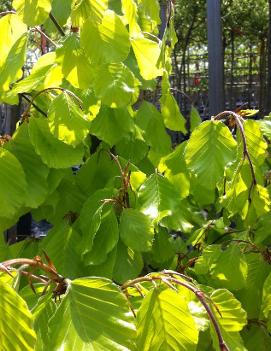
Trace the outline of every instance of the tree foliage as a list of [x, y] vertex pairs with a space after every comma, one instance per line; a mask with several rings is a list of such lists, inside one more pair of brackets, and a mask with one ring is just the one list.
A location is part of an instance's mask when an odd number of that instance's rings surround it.
[[[26, 102], [24, 112], [14, 135], [1, 137], [0, 158], [0, 232], [15, 224], [20, 216], [31, 211], [36, 220], [45, 219], [53, 225], [46, 238], [39, 241], [30, 239], [8, 246], [0, 236], [0, 347], [2, 351], [23, 350], [162, 350], [261, 350], [271, 350], [270, 281], [271, 254], [270, 249], [270, 177], [269, 166], [270, 122], [268, 118], [258, 121], [243, 118], [240, 114], [224, 112], [201, 124], [194, 106], [191, 112], [192, 136], [173, 149], [167, 129], [187, 132], [186, 123], [170, 91], [171, 55], [176, 38], [172, 22], [173, 6], [162, 39], [158, 39], [159, 11], [158, 2], [145, 0], [99, 1], [92, 0], [68, 1], [64, 9], [59, 1], [36, 1], [35, 9], [31, 0], [17, 0], [12, 3], [17, 12], [4, 14], [0, 20], [1, 33], [8, 33], [0, 42], [3, 52], [0, 61], [1, 76], [0, 97], [2, 102], [17, 104], [20, 95]], [[46, 39], [47, 54], [43, 52], [28, 74], [23, 74], [22, 68], [33, 47], [33, 30], [38, 30], [41, 40]], [[148, 98], [148, 93], [155, 89], [158, 80], [162, 80], [161, 112]]]

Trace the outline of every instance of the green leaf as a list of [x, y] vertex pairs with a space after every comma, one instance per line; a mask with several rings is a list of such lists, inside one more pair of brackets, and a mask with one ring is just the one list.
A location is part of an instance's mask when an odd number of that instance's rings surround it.
[[138, 207], [144, 214], [149, 216], [153, 219], [162, 218], [171, 215], [174, 211], [179, 202], [179, 198], [178, 194], [168, 180], [162, 176], [158, 174], [152, 174], [142, 185], [139, 190], [138, 196]]
[[40, 90], [45, 89], [51, 87], [56, 87], [60, 85], [62, 81], [63, 75], [62, 77], [61, 67], [57, 65], [55, 61], [56, 57], [56, 52], [50, 52], [40, 57], [36, 63], [28, 76], [19, 82], [15, 84], [11, 92], [13, 94], [17, 94], [25, 92], [30, 92], [33, 90]]
[[4, 351], [18, 350], [23, 351], [33, 351], [35, 346], [36, 336], [33, 327], [33, 318], [25, 302], [9, 285], [4, 283], [0, 279], [0, 312], [1, 310], [0, 319], [0, 340], [1, 350]]
[[82, 238], [81, 237], [72, 226], [69, 225], [67, 219], [65, 219], [56, 224], [48, 233], [46, 237], [41, 244], [41, 248], [50, 258], [54, 264], [58, 272], [64, 276], [68, 276], [72, 278], [80, 275], [80, 269], [81, 259], [80, 254], [76, 253], [76, 248], [78, 244]]
[[48, 193], [47, 178], [49, 173], [49, 169], [42, 161], [40, 157], [36, 154], [34, 149], [29, 139], [29, 134], [27, 124], [23, 124], [18, 128], [11, 141], [5, 145], [5, 148], [11, 152], [15, 156], [22, 166], [26, 178], [27, 186], [26, 202], [29, 207], [35, 208], [39, 206], [45, 199]]
[[141, 34], [131, 38], [131, 42], [132, 46], [140, 71], [141, 76], [146, 80], [150, 80], [162, 75], [162, 69], [158, 68], [158, 60], [161, 52], [160, 43], [151, 40], [146, 38]]
[[184, 158], [184, 151], [187, 143], [182, 143], [176, 147], [174, 151], [169, 154], [161, 159], [158, 168], [160, 172], [164, 174], [164, 175], [179, 193], [182, 199], [188, 196], [190, 192], [190, 179], [187, 168]]
[[139, 309], [137, 316], [137, 324], [138, 338], [137, 336], [138, 349], [142, 351], [159, 351], [182, 350], [192, 351], [196, 350], [196, 346], [198, 341], [198, 332], [194, 320], [189, 311], [186, 301], [176, 292], [170, 289], [162, 290], [154, 289], [145, 297]]
[[174, 257], [175, 253], [170, 241], [171, 237], [165, 228], [159, 226], [157, 231], [155, 234], [151, 251], [147, 253], [146, 257], [145, 258], [147, 257], [147, 262], [150, 262], [150, 264], [153, 268], [157, 268], [161, 269], [169, 267], [168, 266], [168, 261], [172, 261]]
[[190, 131], [193, 132], [202, 122], [202, 120], [197, 109], [192, 105], [191, 107], [190, 116]]
[[76, 148], [66, 144], [54, 137], [51, 133], [49, 127], [48, 120], [41, 118], [31, 118], [29, 125], [29, 133], [31, 141], [34, 147], [37, 154], [41, 157], [42, 161], [46, 164], [51, 168], [65, 168], [80, 164], [83, 156], [84, 150], [82, 144]]
[[129, 34], [120, 17], [110, 10], [107, 10], [104, 15], [100, 24], [96, 25], [90, 17], [84, 24], [82, 28], [81, 39], [81, 45], [92, 62], [97, 64], [114, 63], [124, 61], [129, 54], [130, 48]]
[[51, 4], [52, 0], [13, 0], [12, 4], [15, 9], [20, 17], [21, 17], [22, 21], [29, 26], [35, 26], [44, 23], [46, 19], [47, 19], [51, 10]]
[[10, 83], [20, 78], [22, 74], [21, 67], [23, 66], [25, 57], [25, 49], [27, 37], [26, 34], [27, 28], [21, 21], [17, 15], [13, 14], [9, 14], [0, 18], [0, 31], [3, 36], [6, 40], [1, 40], [0, 45], [0, 50], [1, 54], [0, 61], [0, 90], [8, 91]]
[[145, 140], [147, 145], [151, 146], [152, 150], [157, 153], [163, 156], [169, 153], [171, 149], [171, 143], [170, 138], [165, 129], [162, 117], [158, 110], [150, 103], [144, 101], [137, 112], [136, 117], [136, 121], [137, 125], [141, 128]]
[[51, 104], [49, 110], [48, 115], [49, 127], [52, 134], [61, 141], [65, 143], [74, 147], [81, 143], [85, 139], [89, 132], [90, 123], [84, 115], [82, 111], [78, 106], [76, 102], [71, 99], [68, 94], [64, 92], [55, 98]]
[[217, 308], [213, 307], [213, 311], [217, 320], [224, 331], [229, 332], [240, 332], [247, 323], [247, 316], [246, 312], [242, 307], [240, 302], [236, 299], [232, 293], [225, 289], [220, 289], [213, 291], [210, 296], [211, 300]]
[[106, 279], [90, 278], [82, 278], [72, 281], [67, 298], [70, 304], [71, 320], [80, 338], [85, 342], [91, 342], [94, 350], [100, 350], [104, 349], [111, 350], [118, 350], [125, 349], [130, 350], [134, 349], [135, 331], [134, 319], [132, 313], [130, 312], [127, 300], [118, 287]]
[[[37, 341], [35, 347], [35, 351], [41, 351], [48, 347], [49, 341], [49, 326], [48, 326], [50, 318], [54, 315], [56, 309], [56, 305], [52, 299], [51, 294], [44, 295], [39, 298], [38, 302], [32, 310], [34, 318], [34, 328], [36, 332], [37, 336]], [[42, 290], [41, 293], [42, 295]]]
[[271, 272], [266, 279], [263, 286], [262, 305], [262, 311], [263, 315], [267, 318], [270, 316], [271, 306]]
[[124, 136], [128, 135], [134, 131], [134, 123], [128, 109], [124, 107], [111, 109], [105, 106], [100, 109], [100, 111], [96, 118], [92, 121], [91, 126], [91, 134], [95, 135], [99, 139], [104, 141], [112, 147], [118, 143]]
[[137, 8], [137, 3], [133, 0], [123, 0], [121, 1], [122, 5], [122, 11], [124, 15], [125, 23], [129, 24], [129, 33], [132, 34], [140, 32], [141, 30], [137, 22], [138, 17]]
[[245, 345], [248, 351], [255, 351], [253, 350], [262, 351], [269, 351], [271, 348], [271, 337], [267, 330], [262, 326], [258, 326], [257, 324], [253, 324], [249, 326], [242, 332], [242, 337], [244, 340]]
[[151, 249], [154, 236], [154, 232], [150, 218], [142, 213], [135, 209], [124, 209], [121, 215], [120, 222], [120, 236], [123, 242], [129, 247], [136, 251], [143, 252], [148, 251]]
[[263, 135], [260, 129], [260, 125], [257, 121], [251, 120], [246, 120], [244, 123], [244, 128], [246, 139], [248, 151], [252, 159], [252, 161], [254, 165], [261, 165], [264, 161], [266, 156], [267, 144], [263, 138]]
[[0, 147], [0, 185], [1, 183], [0, 192], [0, 196], [1, 216], [11, 218], [15, 215], [16, 211], [22, 207], [25, 203], [25, 199], [24, 197], [26, 193], [27, 185], [24, 171], [21, 165], [15, 156], [10, 152]]
[[186, 121], [184, 117], [181, 112], [176, 100], [175, 99], [172, 95], [170, 91], [170, 85], [168, 75], [164, 73], [162, 81], [162, 95], [160, 99], [161, 113], [164, 120], [164, 123], [167, 128], [174, 131], [179, 131], [183, 133], [186, 133]]
[[144, 265], [143, 260], [141, 254], [124, 245], [120, 240], [117, 248], [116, 260], [113, 275], [113, 280], [121, 284], [122, 284], [128, 280], [136, 278], [140, 274], [142, 270]]
[[259, 120], [261, 132], [270, 140], [271, 140], [271, 121], [269, 120], [261, 120], [260, 122]]
[[228, 128], [220, 121], [207, 121], [202, 123], [199, 127], [194, 130], [188, 143], [185, 152], [185, 159], [188, 167], [192, 173], [196, 175], [197, 179], [202, 185], [211, 190], [215, 189], [216, 184], [223, 176], [225, 168], [230, 162], [233, 162], [236, 156], [236, 151], [237, 143], [233, 138]]
[[138, 10], [139, 14], [139, 22], [141, 27], [144, 32], [154, 33], [157, 34], [158, 30], [157, 31], [157, 26], [161, 23], [160, 14], [160, 10], [159, 1], [157, 0], [142, 0], [139, 4]]
[[110, 157], [106, 150], [102, 149], [91, 155], [87, 162], [81, 167], [76, 176], [76, 180], [78, 185], [84, 194], [88, 196], [92, 195], [96, 190], [110, 187], [112, 184], [112, 179], [120, 174], [114, 161]]
[[122, 63], [113, 63], [108, 65], [102, 65], [97, 68], [96, 75], [93, 82], [93, 85], [96, 96], [101, 99], [104, 104], [110, 106], [108, 107], [116, 108], [129, 105], [135, 103], [138, 97], [139, 93], [139, 89], [138, 87], [139, 83], [132, 72]]
[[22, 77], [23, 73], [21, 69], [24, 64], [25, 60], [26, 53], [27, 35], [23, 34], [14, 44], [11, 49], [4, 63], [0, 68], [0, 90], [4, 91], [8, 91], [11, 83]]
[[87, 252], [83, 255], [84, 263], [87, 265], [100, 265], [105, 262], [107, 258], [109, 253], [115, 248], [118, 242], [119, 238], [119, 230], [117, 218], [113, 208], [107, 208], [104, 212], [101, 219], [101, 223], [96, 233], [93, 243], [92, 250]]
[[86, 89], [90, 86], [94, 77], [93, 69], [87, 57], [83, 51], [80, 47], [79, 37], [77, 34], [73, 33], [66, 38], [62, 46], [56, 50], [56, 61], [60, 64], [62, 72], [64, 76], [75, 88]]
[[94, 23], [100, 23], [102, 19], [104, 13], [108, 6], [108, 0], [72, 0], [72, 9], [71, 16], [72, 24], [74, 27], [78, 27], [82, 25], [88, 18], [91, 18]]
[[86, 253], [92, 250], [94, 239], [97, 232], [100, 227], [102, 220], [102, 216], [103, 208], [105, 204], [103, 200], [111, 198], [113, 191], [110, 189], [103, 189], [97, 191], [89, 197], [83, 206], [81, 211], [79, 220], [80, 228], [84, 237], [82, 241], [82, 253]]
[[[226, 250], [222, 250], [219, 245], [212, 245], [208, 246], [204, 249], [203, 253], [196, 262], [195, 269], [196, 274], [207, 274], [210, 276], [206, 279], [212, 279], [213, 285], [220, 287], [224, 287], [233, 290], [239, 290], [245, 287], [248, 272], [248, 268], [245, 255], [241, 252], [239, 247], [235, 244], [231, 244]], [[236, 273], [232, 274], [233, 270]]]

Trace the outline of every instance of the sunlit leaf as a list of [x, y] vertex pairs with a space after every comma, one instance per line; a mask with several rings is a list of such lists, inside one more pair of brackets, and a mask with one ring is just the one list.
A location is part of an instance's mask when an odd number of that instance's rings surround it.
[[29, 26], [33, 26], [41, 24], [47, 19], [51, 10], [51, 4], [52, 0], [13, 0], [13, 6], [16, 10], [18, 14], [21, 18], [23, 22], [27, 24]]
[[114, 108], [125, 106], [135, 103], [138, 97], [139, 93], [138, 87], [139, 83], [132, 72], [125, 65], [121, 63], [113, 63], [115, 64], [103, 65], [97, 68], [96, 76], [94, 80], [93, 85], [95, 93], [99, 99], [101, 99], [104, 104]]
[[133, 209], [124, 209], [121, 216], [120, 223], [120, 236], [123, 242], [129, 247], [136, 251], [142, 252], [150, 250], [151, 248], [154, 235], [153, 229], [150, 218], [137, 210]]
[[22, 351], [33, 351], [35, 346], [36, 336], [33, 327], [33, 318], [25, 302], [8, 284], [4, 283], [0, 280], [0, 308], [1, 312], [0, 317], [0, 344], [3, 351], [19, 350]]
[[186, 301], [179, 296], [176, 292], [169, 289], [163, 290], [154, 289], [145, 297], [139, 310], [137, 317], [138, 349], [145, 351], [155, 351], [184, 350], [191, 351], [196, 349], [198, 338], [198, 332], [194, 321], [192, 317], [189, 313]]
[[112, 63], [121, 62], [127, 58], [130, 48], [129, 36], [126, 28], [120, 18], [113, 11], [109, 10], [105, 12], [105, 13], [100, 24], [96, 25], [90, 17], [83, 25], [81, 36], [81, 44], [91, 61], [98, 64]]
[[185, 155], [186, 162], [189, 169], [196, 175], [199, 182], [211, 190], [215, 188], [216, 184], [223, 176], [225, 168], [230, 162], [233, 162], [236, 156], [236, 142], [233, 138], [228, 128], [220, 122], [216, 121], [207, 121], [202, 123], [199, 127], [194, 130], [187, 144]]

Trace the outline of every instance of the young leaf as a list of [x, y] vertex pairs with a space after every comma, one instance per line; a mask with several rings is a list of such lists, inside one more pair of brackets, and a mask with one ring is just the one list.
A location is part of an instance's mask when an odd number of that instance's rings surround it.
[[190, 116], [190, 131], [192, 132], [201, 124], [202, 120], [197, 109], [192, 105], [191, 107]]
[[89, 132], [90, 124], [86, 117], [75, 101], [74, 101], [65, 92], [61, 94], [54, 99], [50, 106], [48, 114], [49, 127], [52, 134], [61, 141], [69, 145], [75, 147], [81, 143], [86, 137]]
[[127, 108], [125, 107], [121, 108], [117, 108], [111, 109], [105, 106], [100, 109], [100, 111], [96, 118], [92, 121], [91, 126], [91, 132], [93, 135], [109, 144], [111, 147], [117, 144], [123, 137], [128, 135], [134, 131], [134, 125], [133, 120]]
[[97, 232], [100, 227], [102, 220], [102, 214], [105, 204], [103, 200], [111, 198], [113, 193], [112, 189], [103, 189], [97, 191], [89, 197], [83, 206], [80, 214], [79, 223], [83, 235], [82, 244], [82, 254], [86, 253], [92, 250], [94, 239]]
[[93, 86], [96, 96], [106, 105], [113, 108], [117, 108], [131, 104], [135, 103], [138, 97], [139, 93], [139, 81], [135, 77], [131, 70], [122, 63], [114, 63], [107, 65], [106, 64], [97, 67], [96, 75], [93, 82]]
[[76, 250], [78, 243], [82, 238], [80, 236], [73, 227], [68, 224], [68, 220], [62, 220], [49, 231], [46, 237], [41, 244], [41, 248], [50, 258], [54, 264], [58, 272], [64, 276], [68, 276], [71, 278], [78, 276], [80, 273], [79, 266], [80, 268], [81, 259], [80, 255]]
[[105, 262], [107, 258], [109, 253], [114, 249], [118, 242], [119, 238], [119, 231], [117, 218], [113, 208], [107, 208], [104, 212], [101, 219], [101, 223], [99, 228], [94, 238], [92, 250], [87, 252], [83, 255], [84, 263], [87, 265], [100, 265]]
[[120, 222], [120, 236], [123, 242], [129, 247], [136, 251], [143, 252], [148, 251], [151, 249], [154, 236], [154, 232], [150, 218], [142, 213], [135, 209], [124, 209], [121, 215]]
[[108, 349], [112, 350], [130, 350], [134, 349], [134, 342], [136, 334], [135, 330], [134, 319], [131, 313], [126, 299], [117, 286], [107, 279], [89, 278], [82, 278], [72, 281], [67, 298], [68, 298], [71, 315], [71, 321], [78, 335], [83, 341], [92, 343], [94, 350]]
[[129, 36], [127, 30], [119, 16], [110, 10], [107, 10], [104, 15], [100, 24], [96, 25], [91, 17], [85, 22], [82, 28], [81, 39], [81, 45], [85, 51], [91, 62], [98, 64], [113, 63], [124, 61], [128, 55], [130, 50], [130, 45]]
[[241, 331], [247, 322], [247, 315], [245, 311], [242, 307], [240, 302], [236, 299], [232, 293], [225, 289], [219, 289], [212, 292], [210, 296], [212, 302], [215, 304], [216, 308], [214, 306], [213, 309], [214, 313], [217, 320], [224, 331], [229, 332], [237, 332]]
[[41, 159], [36, 153], [33, 146], [29, 139], [28, 127], [25, 123], [18, 128], [11, 141], [5, 145], [5, 148], [11, 152], [15, 156], [22, 166], [25, 174], [27, 185], [26, 203], [33, 208], [37, 208], [44, 201], [47, 196], [48, 191], [47, 178], [49, 174], [49, 170], [47, 166], [43, 163]]
[[162, 218], [171, 214], [174, 210], [178, 204], [180, 198], [178, 194], [175, 190], [173, 186], [162, 176], [158, 174], [152, 174], [142, 185], [139, 190], [138, 206], [141, 212], [149, 216], [153, 219]]
[[108, 6], [108, 0], [72, 0], [72, 7], [71, 18], [72, 24], [74, 27], [78, 27], [82, 25], [88, 18], [91, 18], [94, 23], [97, 24], [101, 22], [104, 13]]
[[121, 240], [120, 240], [117, 247], [116, 260], [114, 268], [113, 276], [113, 280], [121, 284], [127, 281], [127, 280], [136, 278], [141, 272], [143, 268], [144, 264], [141, 254], [135, 251], [123, 244]]
[[162, 95], [160, 99], [161, 110], [162, 118], [163, 116], [165, 126], [169, 129], [175, 131], [179, 131], [183, 133], [186, 133], [186, 129], [185, 125], [186, 121], [184, 117], [180, 111], [180, 109], [173, 95], [171, 94], [170, 89], [170, 85], [168, 75], [164, 73], [162, 81]]
[[228, 128], [220, 121], [207, 121], [202, 123], [199, 127], [194, 130], [188, 143], [185, 152], [185, 158], [188, 168], [196, 175], [198, 180], [202, 185], [211, 190], [214, 189], [217, 183], [223, 176], [225, 168], [230, 162], [233, 162], [236, 156], [236, 151], [237, 143], [233, 138]]
[[35, 346], [36, 336], [35, 332], [33, 329], [33, 318], [25, 302], [8, 284], [4, 283], [0, 280], [0, 319], [0, 342], [1, 350], [6, 351], [16, 350], [25, 351], [33, 351]]
[[0, 196], [1, 216], [5, 217], [10, 218], [15, 215], [16, 211], [20, 208], [25, 204], [25, 197], [27, 186], [25, 175], [23, 168], [18, 160], [11, 152], [0, 147]]
[[93, 80], [94, 76], [93, 70], [91, 65], [87, 57], [80, 46], [79, 37], [74, 32], [64, 40], [63, 46], [56, 50], [56, 60], [60, 65], [64, 76], [75, 88], [86, 89], [90, 86]]
[[42, 161], [46, 164], [51, 168], [65, 168], [80, 164], [83, 156], [84, 150], [82, 145], [80, 145], [76, 148], [66, 144], [55, 137], [51, 134], [49, 127], [48, 120], [40, 118], [32, 118], [29, 123], [29, 131], [30, 139], [34, 147], [37, 154], [41, 157]]
[[182, 350], [192, 351], [196, 350], [196, 346], [198, 341], [198, 332], [193, 318], [188, 309], [187, 302], [173, 290], [168, 289], [164, 290], [154, 289], [145, 297], [139, 309], [137, 316], [137, 329], [138, 335], [137, 339], [138, 349], [142, 351], [159, 351]]
[[35, 26], [44, 23], [45, 21], [48, 17], [51, 10], [51, 4], [52, 0], [13, 0], [13, 6], [21, 18], [23, 22], [29, 26]]
[[159, 57], [161, 52], [160, 43], [151, 40], [146, 38], [142, 34], [138, 34], [131, 38], [131, 42], [132, 46], [140, 71], [141, 76], [146, 80], [150, 80], [162, 75], [162, 69], [157, 67]]
[[257, 121], [251, 120], [246, 120], [244, 123], [244, 129], [247, 143], [248, 151], [252, 159], [253, 164], [256, 165], [261, 165], [264, 161], [266, 156], [267, 144], [263, 138], [263, 137], [262, 133], [260, 129], [260, 125]]

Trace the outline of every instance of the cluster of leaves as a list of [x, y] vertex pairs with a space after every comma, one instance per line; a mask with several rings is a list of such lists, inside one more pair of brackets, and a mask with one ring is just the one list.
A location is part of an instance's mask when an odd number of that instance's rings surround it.
[[[30, 239], [8, 246], [0, 236], [0, 345], [2, 350], [184, 350], [270, 350], [271, 315], [270, 266], [270, 201], [269, 143], [271, 139], [271, 123], [269, 118], [259, 121], [245, 119], [235, 113], [225, 112], [203, 123], [192, 106], [189, 124], [193, 133], [189, 139], [173, 149], [166, 129], [187, 133], [185, 121], [170, 91], [171, 53], [176, 40], [172, 22], [173, 6], [162, 40], [158, 39], [159, 13], [158, 1], [150, 0], [81, 0], [63, 1], [37, 0], [13, 0], [14, 13], [8, 13], [0, 19], [0, 73], [0, 100], [7, 103], [16, 103], [20, 95], [28, 101], [22, 120], [12, 138], [5, 136], [0, 139], [0, 233], [15, 224], [19, 217], [30, 211], [37, 220], [46, 218], [53, 226], [46, 238], [40, 241]], [[33, 29], [49, 41], [50, 51], [39, 58], [28, 76], [21, 75]], [[158, 80], [161, 84], [160, 109], [142, 98], [146, 90], [155, 91]], [[77, 165], [80, 169], [74, 174], [73, 167]]]

